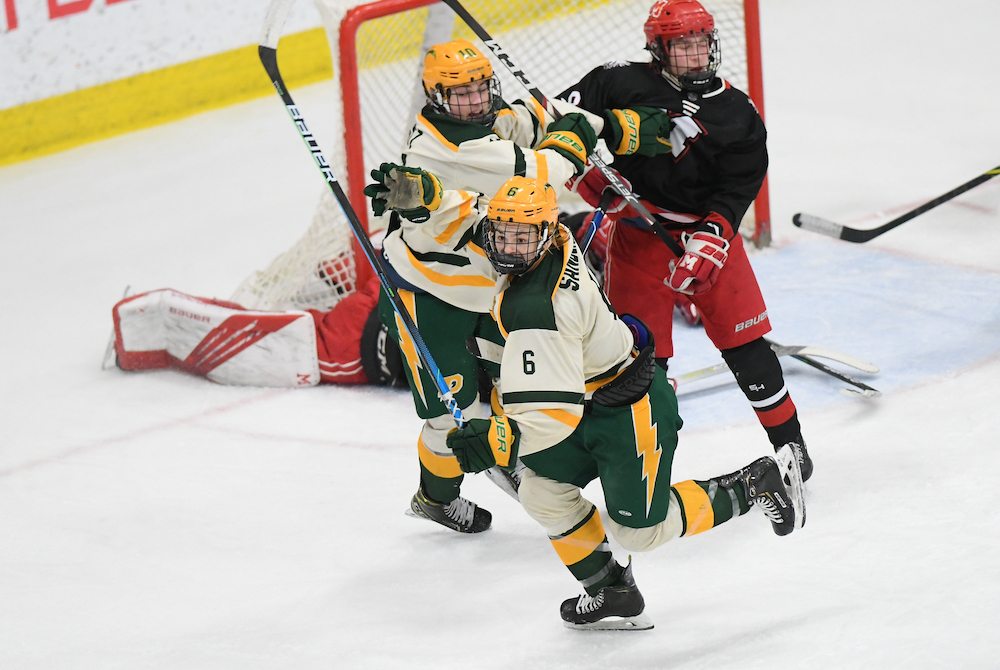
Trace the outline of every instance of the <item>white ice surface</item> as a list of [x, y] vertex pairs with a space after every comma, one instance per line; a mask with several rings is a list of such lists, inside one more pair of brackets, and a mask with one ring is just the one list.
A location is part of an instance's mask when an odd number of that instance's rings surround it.
[[[495, 513], [492, 531], [465, 537], [402, 514], [418, 481], [414, 443], [419, 424], [406, 393], [364, 388], [322, 387], [293, 391], [224, 387], [171, 371], [136, 374], [99, 370], [113, 305], [127, 284], [223, 297], [306, 230], [323, 183], [277, 98], [264, 99], [0, 170], [0, 314], [0, 669], [494, 668], [996, 668], [1000, 654], [1000, 411], [1000, 178], [865, 245], [850, 245], [792, 228], [791, 215], [800, 210], [866, 228], [950, 189], [999, 163], [1000, 56], [994, 47], [1000, 7], [994, 0], [805, 2], [762, 0], [762, 14], [775, 247], [753, 256], [779, 342], [839, 348], [882, 366], [879, 375], [854, 374], [885, 393], [878, 401], [850, 400], [838, 394], [839, 382], [787, 358], [783, 363], [817, 470], [807, 489], [808, 524], [792, 536], [778, 539], [759, 512], [634, 558], [635, 574], [657, 628], [646, 633], [579, 633], [561, 628], [557, 604], [578, 589], [536, 524], [483, 477], [468, 477], [463, 492]], [[725, 376], [684, 388], [680, 405], [685, 421], [673, 479], [703, 478], [732, 470], [770, 449], [747, 403]], [[719, 360], [702, 332], [677, 323], [674, 370], [681, 373]], [[294, 92], [321, 141], [329, 89], [321, 85]], [[603, 507], [598, 486], [586, 494]]]

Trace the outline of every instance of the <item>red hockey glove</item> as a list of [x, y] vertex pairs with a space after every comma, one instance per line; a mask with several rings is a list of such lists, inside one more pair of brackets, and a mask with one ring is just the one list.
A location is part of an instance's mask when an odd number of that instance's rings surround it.
[[505, 416], [495, 416], [490, 419], [471, 419], [464, 428], [452, 430], [447, 436], [446, 441], [447, 445], [453, 452], [463, 472], [471, 473], [480, 472], [496, 465], [506, 469], [513, 469], [516, 464], [519, 431], [515, 422], [509, 422]]
[[690, 326], [698, 326], [701, 322], [701, 315], [700, 311], [697, 307], [686, 295], [678, 294], [675, 300], [675, 310], [681, 314], [685, 322]]
[[[598, 207], [604, 190], [610, 187], [610, 183], [599, 170], [595, 169], [592, 164], [588, 163], [583, 173], [569, 180], [566, 185], [568, 189], [579, 194], [592, 207]], [[620, 217], [623, 210], [634, 211], [621, 196], [616, 195], [605, 210], [605, 214], [614, 220]], [[629, 191], [632, 188], [630, 182], [615, 171], [619, 178]]]
[[707, 231], [698, 231], [690, 235], [685, 244], [685, 254], [677, 261], [670, 261], [671, 274], [663, 282], [676, 292], [691, 295], [703, 293], [711, 289], [728, 257], [729, 242], [723, 238]]

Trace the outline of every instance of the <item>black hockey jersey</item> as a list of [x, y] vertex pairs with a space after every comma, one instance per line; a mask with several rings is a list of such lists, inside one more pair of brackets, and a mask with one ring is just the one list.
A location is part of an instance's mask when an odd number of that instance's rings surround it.
[[766, 132], [762, 119], [748, 96], [721, 79], [715, 79], [708, 92], [701, 94], [680, 91], [653, 69], [649, 63], [607, 63], [591, 71], [579, 82], [562, 93], [559, 97], [596, 114], [606, 109], [619, 109], [642, 105], [664, 109], [672, 116], [675, 125], [671, 133], [672, 153], [653, 157], [636, 155], [615, 157], [613, 166], [631, 182], [635, 193], [652, 204], [673, 211], [704, 216], [713, 210], [725, 218], [735, 231], [749, 206], [757, 195], [767, 170]]

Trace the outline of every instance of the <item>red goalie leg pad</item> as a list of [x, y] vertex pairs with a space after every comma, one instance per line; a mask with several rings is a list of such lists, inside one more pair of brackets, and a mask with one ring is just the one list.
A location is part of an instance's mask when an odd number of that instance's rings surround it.
[[314, 319], [317, 338], [317, 351], [322, 383], [351, 384], [363, 384], [369, 382], [362, 365], [361, 340], [364, 326], [370, 314], [378, 305], [380, 282], [373, 281], [341, 300], [328, 312], [309, 310]]
[[232, 303], [196, 297], [168, 289], [133, 296], [114, 305], [113, 314], [119, 367], [126, 370], [140, 370], [170, 366], [223, 384], [283, 387], [311, 386], [319, 382], [314, 324], [312, 316], [302, 311], [273, 312], [246, 310]]

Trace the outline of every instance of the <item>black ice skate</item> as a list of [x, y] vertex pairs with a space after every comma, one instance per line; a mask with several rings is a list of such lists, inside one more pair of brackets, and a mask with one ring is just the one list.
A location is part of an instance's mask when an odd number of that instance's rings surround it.
[[[804, 441], [800, 436], [798, 440], [787, 443], [791, 448], [799, 465], [801, 473], [801, 478], [803, 482], [807, 481], [811, 476], [813, 472], [813, 462], [807, 451]], [[775, 451], [778, 452], [779, 448], [775, 447]]]
[[561, 616], [566, 627], [584, 630], [644, 630], [653, 628], [653, 623], [644, 612], [644, 600], [636, 585], [632, 575], [631, 563], [624, 570], [618, 584], [601, 588], [596, 596], [592, 597], [585, 593], [577, 597], [564, 601], [561, 606]]
[[492, 517], [490, 512], [463, 498], [459, 497], [447, 504], [434, 501], [427, 497], [421, 486], [411, 500], [411, 505], [408, 514], [434, 521], [451, 529], [464, 533], [477, 533], [490, 529]]
[[780, 536], [787, 535], [804, 523], [805, 513], [801, 490], [801, 477], [797, 462], [790, 446], [786, 445], [779, 449], [774, 458], [767, 456], [760, 458], [737, 472], [718, 478], [719, 484], [730, 489], [737, 480], [743, 484], [749, 506], [758, 506], [770, 520], [775, 533]]

